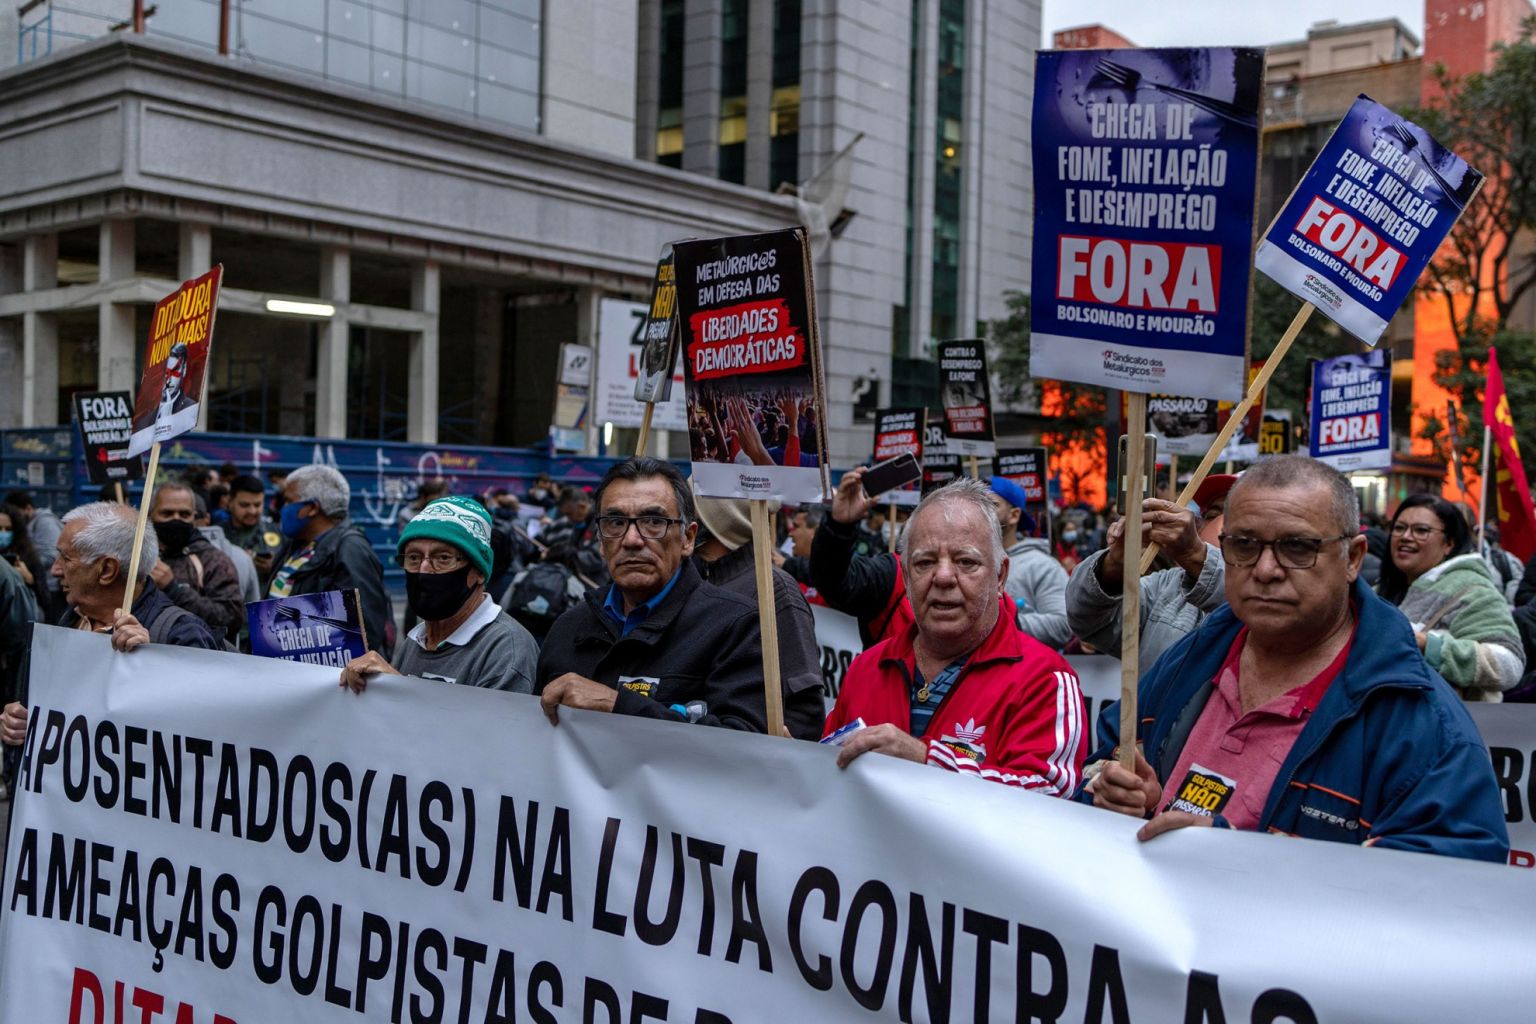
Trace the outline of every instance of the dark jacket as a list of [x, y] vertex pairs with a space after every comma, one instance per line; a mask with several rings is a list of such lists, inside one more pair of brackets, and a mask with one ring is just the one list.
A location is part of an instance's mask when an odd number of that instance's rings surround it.
[[[1359, 615], [1357, 633], [1343, 669], [1327, 690], [1280, 769], [1259, 822], [1259, 830], [1357, 845], [1370, 840], [1385, 847], [1505, 863], [1509, 848], [1501, 796], [1486, 748], [1459, 697], [1424, 661], [1405, 617], [1358, 578], [1351, 593]], [[1165, 791], [1182, 749], [1214, 688], [1214, 681], [1242, 624], [1226, 605], [1168, 651], [1143, 675], [1138, 688], [1139, 737]], [[1118, 735], [1119, 701], [1106, 705], [1099, 719], [1099, 748], [1089, 762], [1112, 758]], [[1078, 800], [1091, 801], [1091, 795], [1080, 790]]]
[[756, 604], [704, 582], [690, 561], [684, 560], [677, 583], [650, 615], [623, 638], [619, 626], [603, 607], [609, 588], [593, 588], [581, 603], [565, 612], [552, 626], [540, 654], [535, 692], [570, 671], [618, 690], [615, 712], [670, 721], [682, 720], [671, 706], [700, 701], [708, 707], [699, 723], [762, 733], [767, 730], [760, 639]]
[[30, 643], [32, 623], [40, 620], [39, 608], [33, 592], [7, 562], [0, 560], [0, 706], [15, 699], [19, 689], [22, 669]]
[[199, 617], [218, 633], [234, 638], [244, 623], [245, 615], [239, 575], [232, 561], [203, 536], [196, 536], [179, 555], [161, 557], [171, 570], [175, 581], [165, 589], [166, 595], [172, 602]]
[[813, 537], [810, 565], [811, 583], [828, 606], [853, 616], [858, 620], [862, 640], [866, 648], [884, 638], [900, 576], [898, 563], [894, 555], [883, 553], [871, 556], [855, 556], [861, 532], [857, 524], [839, 524], [829, 516], [817, 529]]
[[[210, 626], [194, 614], [173, 614], [173, 621], [163, 628], [163, 641], [156, 626], [162, 615], [177, 607], [162, 591], [146, 581], [136, 593], [132, 613], [141, 625], [151, 633], [152, 642], [163, 642], [169, 645], [216, 650], [223, 649]], [[73, 607], [66, 611], [59, 624], [62, 628], [77, 628], [81, 617]]]
[[[390, 601], [384, 589], [382, 565], [361, 528], [344, 519], [316, 539], [314, 556], [290, 577], [291, 587], [290, 594], [294, 596], [355, 588], [359, 590], [368, 648], [389, 657], [392, 648], [385, 630], [393, 621]], [[289, 540], [274, 558], [274, 568], [280, 568], [286, 561], [296, 542]]]
[[1513, 603], [1518, 608], [1536, 602], [1536, 555], [1533, 555], [1525, 564], [1524, 573], [1517, 588]]
[[[794, 738], [817, 741], [821, 738], [826, 711], [820, 647], [815, 636], [815, 620], [805, 596], [794, 580], [781, 569], [773, 569], [773, 577], [781, 688], [786, 726]], [[695, 556], [695, 565], [704, 581], [745, 598], [757, 607], [757, 594], [753, 544], [749, 542], [711, 563]]]

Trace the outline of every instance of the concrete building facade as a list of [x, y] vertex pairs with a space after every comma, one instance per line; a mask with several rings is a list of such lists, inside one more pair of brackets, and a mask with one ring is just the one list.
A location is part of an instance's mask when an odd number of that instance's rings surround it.
[[[232, 4], [222, 26], [218, 0], [159, 4], [135, 35], [129, 0], [46, 1], [0, 11], [0, 216], [0, 370], [14, 365], [0, 422], [42, 424], [63, 417], [72, 391], [131, 384], [148, 306], [186, 271], [210, 260], [226, 263], [226, 294], [217, 330], [212, 429], [526, 444], [542, 437], [559, 341], [591, 341], [603, 297], [643, 298], [660, 244], [677, 238], [784, 227], [808, 216], [794, 187], [816, 176], [840, 198], [815, 266], [834, 461], [844, 464], [868, 456], [868, 414], [878, 405], [932, 397], [931, 341], [973, 335], [1002, 311], [1005, 290], [1027, 288], [1031, 207], [1028, 131], [1039, 0], [921, 0], [895, 5], [866, 0], [288, 0]], [[337, 311], [321, 320], [271, 314], [269, 297], [323, 300]]]

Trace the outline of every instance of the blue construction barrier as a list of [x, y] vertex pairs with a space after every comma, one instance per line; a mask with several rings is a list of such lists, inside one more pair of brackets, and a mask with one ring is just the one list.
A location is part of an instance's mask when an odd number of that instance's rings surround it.
[[[421, 482], [438, 477], [446, 479], [452, 494], [475, 495], [500, 485], [521, 496], [535, 477], [546, 472], [558, 483], [593, 486], [618, 458], [557, 455], [538, 449], [426, 445], [396, 442], [191, 432], [163, 448], [160, 461], [162, 476], [199, 466], [218, 467], [227, 463], [266, 482], [267, 473], [319, 462], [337, 467], [351, 486], [351, 518], [364, 529], [384, 565], [391, 588], [404, 586], [393, 561], [399, 512], [414, 500]], [[98, 498], [100, 487], [90, 484], [77, 431], [70, 426], [0, 430], [0, 477], [5, 491], [21, 487], [32, 492], [34, 501], [62, 514], [74, 506]], [[141, 485], [134, 483], [127, 487], [129, 501], [137, 503]]]

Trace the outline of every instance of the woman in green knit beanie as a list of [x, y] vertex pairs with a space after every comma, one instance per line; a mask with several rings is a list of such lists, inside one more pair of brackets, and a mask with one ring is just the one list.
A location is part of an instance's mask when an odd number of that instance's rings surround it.
[[1427, 663], [1458, 690], [1466, 701], [1501, 701], [1503, 692], [1518, 683], [1524, 667], [1523, 647], [1508, 605], [1482, 557], [1474, 550], [1466, 518], [1447, 500], [1430, 494], [1417, 494], [1403, 500], [1391, 524], [1389, 559], [1384, 562], [1377, 593], [1398, 606], [1412, 624]]

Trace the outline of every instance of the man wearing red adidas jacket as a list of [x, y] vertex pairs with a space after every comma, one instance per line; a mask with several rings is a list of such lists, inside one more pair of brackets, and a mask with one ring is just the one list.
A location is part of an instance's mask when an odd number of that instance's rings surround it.
[[989, 487], [977, 480], [962, 479], [933, 492], [917, 507], [900, 542], [902, 570], [915, 624], [862, 653], [849, 668], [837, 703], [825, 726], [826, 736], [861, 717], [867, 726], [844, 739], [837, 763], [844, 767], [863, 753], [877, 752], [1055, 796], [1070, 797], [1077, 785], [1086, 753], [1085, 712], [1078, 681], [1064, 659], [1017, 629], [1013, 616], [1004, 611], [1007, 563]]

